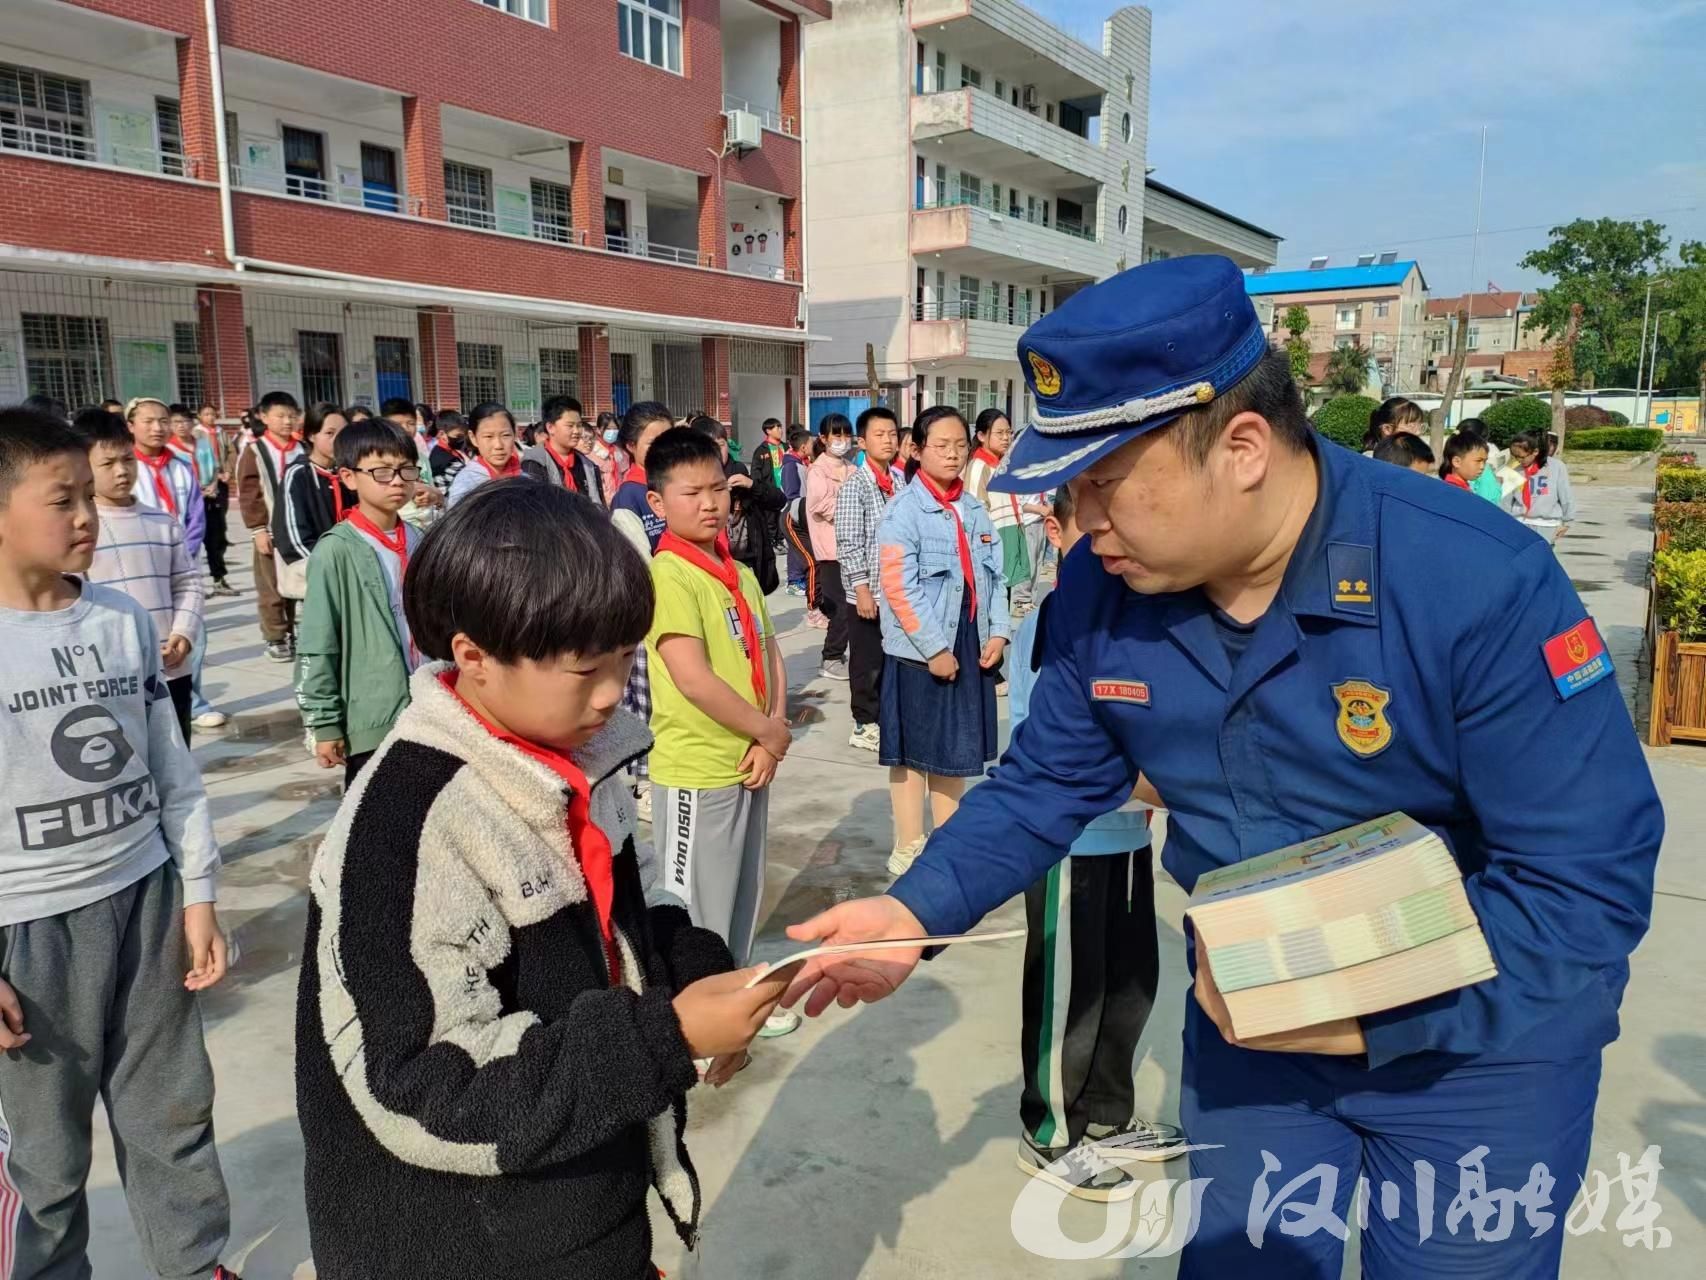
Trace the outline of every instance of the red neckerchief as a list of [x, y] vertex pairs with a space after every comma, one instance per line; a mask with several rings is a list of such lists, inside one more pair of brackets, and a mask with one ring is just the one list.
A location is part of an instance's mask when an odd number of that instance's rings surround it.
[[163, 508], [174, 517], [178, 516], [177, 499], [166, 472], [173, 459], [172, 453], [167, 449], [154, 456], [149, 456], [136, 449], [137, 461], [153, 473], [152, 478], [155, 489]]
[[336, 471], [322, 468], [310, 458], [310, 465], [319, 478], [329, 486], [334, 504], [334, 523], [342, 522], [351, 512], [346, 512], [342, 486]]
[[579, 492], [579, 487], [574, 477], [573, 468], [573, 463], [557, 453], [553, 446], [547, 441], [542, 441], [543, 447], [548, 454], [557, 464], [562, 475], [564, 487], [572, 492]]
[[453, 444], [446, 440], [442, 440], [438, 446], [465, 464], [468, 460], [466, 455]]
[[521, 465], [519, 455], [513, 454], [501, 472], [494, 471], [482, 456], [476, 453], [472, 461], [484, 469], [490, 478], [495, 479], [511, 477], [521, 474]]
[[270, 433], [263, 433], [260, 439], [263, 445], [277, 455], [277, 461], [273, 473], [275, 486], [282, 484], [283, 475], [290, 460], [290, 456], [298, 447], [299, 441], [293, 439], [281, 450], [273, 441]]
[[754, 615], [740, 585], [738, 565], [729, 555], [726, 535], [720, 535], [717, 547], [721, 560], [715, 562], [699, 548], [667, 530], [660, 538], [654, 554], [672, 553], [716, 579], [731, 594], [742, 641], [748, 655], [752, 686], [760, 710], [766, 706], [765, 654]]
[[[347, 514], [348, 522], [360, 531], [370, 536], [397, 557], [399, 584], [403, 581], [406, 575], [409, 557], [407, 525], [399, 519], [393, 531], [388, 534], [376, 525], [357, 506], [350, 509]], [[420, 656], [411, 632], [409, 641], [411, 666], [419, 664]]]
[[[987, 448], [980, 446], [974, 451], [973, 460], [980, 460], [988, 466], [992, 474], [1000, 465], [1001, 459], [992, 454]], [[1007, 495], [1007, 499], [1016, 520], [1022, 519], [1022, 512], [1017, 495]]]
[[1445, 477], [1446, 483], [1466, 490], [1470, 490], [1470, 485], [1454, 472], [1448, 473]]
[[610, 839], [590, 817], [590, 785], [583, 771], [568, 757], [499, 729], [464, 700], [456, 689], [458, 672], [453, 669], [440, 673], [439, 681], [489, 734], [547, 767], [566, 783], [567, 801], [565, 819], [571, 854], [577, 861], [595, 909], [609, 965], [612, 987], [620, 983], [621, 958], [612, 923], [614, 895], [613, 849]]
[[926, 488], [952, 517], [956, 526], [959, 558], [967, 588], [969, 615], [976, 618], [977, 600], [976, 581], [971, 558], [969, 543], [961, 516], [952, 504], [963, 495], [963, 480], [957, 476], [946, 488], [941, 487], [921, 469], [917, 474], [917, 478], [923, 481]]
[[193, 464], [196, 456], [195, 446], [187, 443], [174, 436], [167, 439], [166, 446], [185, 460]]
[[886, 499], [894, 496], [894, 477], [886, 466], [878, 466], [867, 452], [865, 461], [874, 478], [876, 484]]
[[645, 469], [637, 464], [632, 464], [622, 477], [621, 483], [636, 482], [643, 486], [647, 484], [647, 477]]
[[1524, 469], [1525, 480], [1522, 495], [1525, 514], [1531, 512], [1532, 500], [1532, 477], [1539, 473], [1541, 466], [1538, 460], [1527, 465]]

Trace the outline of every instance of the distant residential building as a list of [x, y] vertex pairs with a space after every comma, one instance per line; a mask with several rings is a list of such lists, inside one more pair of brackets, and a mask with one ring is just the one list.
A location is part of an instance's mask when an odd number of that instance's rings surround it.
[[956, 405], [967, 417], [996, 406], [1018, 421], [1029, 409], [1015, 345], [1025, 327], [1088, 284], [1159, 255], [1219, 251], [1250, 267], [1274, 261], [1278, 237], [1146, 178], [1150, 13], [1134, 5], [1115, 9], [1104, 23], [1099, 48], [1083, 43], [1014, 0], [837, 0], [834, 20], [809, 29], [806, 115], [813, 131], [805, 182], [817, 207], [806, 215], [812, 333], [829, 339], [810, 352], [811, 419], [833, 411], [853, 413], [869, 402], [868, 346], [885, 399], [912, 414], [935, 402]]
[[1537, 300], [1537, 294], [1491, 290], [1483, 293], [1428, 299], [1425, 330], [1426, 360], [1423, 377], [1426, 389], [1443, 389], [1449, 375], [1456, 339], [1458, 311], [1467, 307], [1469, 318], [1466, 336], [1466, 370], [1489, 370], [1491, 375], [1505, 373], [1504, 354], [1523, 351], [1540, 354], [1548, 352], [1540, 332], [1523, 332], [1523, 323]]
[[1360, 344], [1370, 352], [1388, 395], [1421, 389], [1425, 355], [1424, 329], [1427, 283], [1417, 262], [1383, 254], [1352, 266], [1330, 266], [1326, 258], [1316, 258], [1308, 269], [1254, 273], [1246, 276], [1246, 289], [1259, 306], [1271, 303], [1270, 336], [1277, 344], [1286, 340], [1285, 315], [1293, 305], [1302, 305], [1309, 314], [1309, 327], [1304, 335], [1311, 349], [1311, 380], [1319, 380], [1333, 350]]

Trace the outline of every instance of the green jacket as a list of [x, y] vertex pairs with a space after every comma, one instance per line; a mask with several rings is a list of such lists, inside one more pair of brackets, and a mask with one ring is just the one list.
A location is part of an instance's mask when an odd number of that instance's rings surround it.
[[336, 525], [320, 538], [308, 560], [308, 590], [297, 632], [296, 696], [305, 724], [317, 743], [343, 738], [349, 755], [372, 751], [380, 744], [409, 702], [409, 674], [384, 575], [371, 544], [348, 523]]

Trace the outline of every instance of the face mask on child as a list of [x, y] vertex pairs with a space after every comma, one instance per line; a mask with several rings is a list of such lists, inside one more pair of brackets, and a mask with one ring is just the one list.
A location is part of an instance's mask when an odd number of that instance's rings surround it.
[[603, 441], [607, 444], [616, 444], [619, 438], [619, 430], [614, 428], [604, 430], [602, 434]]
[[832, 440], [828, 447], [831, 454], [837, 457], [845, 456], [849, 451], [851, 446], [850, 441], [843, 439]]

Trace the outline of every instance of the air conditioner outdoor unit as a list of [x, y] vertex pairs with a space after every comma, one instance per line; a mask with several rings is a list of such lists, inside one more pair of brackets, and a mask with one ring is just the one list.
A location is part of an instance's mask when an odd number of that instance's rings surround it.
[[1023, 87], [1022, 96], [1022, 106], [1028, 110], [1036, 110], [1040, 102], [1037, 86], [1033, 84], [1028, 84]]
[[726, 145], [742, 151], [760, 148], [762, 138], [762, 122], [758, 114], [737, 109], [725, 112], [726, 126]]

